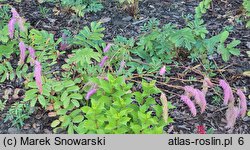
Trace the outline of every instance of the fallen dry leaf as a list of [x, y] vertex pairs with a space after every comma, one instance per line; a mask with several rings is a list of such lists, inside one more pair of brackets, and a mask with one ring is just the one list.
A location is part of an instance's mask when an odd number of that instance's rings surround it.
[[13, 90], [10, 88], [9, 88], [5, 90], [4, 93], [3, 98], [6, 100], [10, 99], [10, 95], [12, 94]]
[[160, 97], [161, 101], [163, 108], [162, 106], [163, 112], [163, 118], [166, 123], [168, 120], [168, 102], [165, 94], [162, 92]]
[[243, 75], [249, 77], [250, 77], [250, 71], [247, 71], [243, 72]]
[[52, 104], [48, 105], [50, 106], [47, 106], [46, 110], [50, 111], [54, 110], [54, 108]]
[[49, 112], [48, 115], [48, 117], [55, 117], [56, 116], [56, 112]]
[[14, 93], [12, 97], [14, 99], [18, 99], [20, 97], [18, 95], [21, 89], [17, 88], [14, 90]]

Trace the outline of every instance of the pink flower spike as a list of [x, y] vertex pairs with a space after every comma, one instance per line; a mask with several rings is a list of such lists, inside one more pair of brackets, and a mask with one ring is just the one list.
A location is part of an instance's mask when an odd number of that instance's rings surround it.
[[97, 89], [93, 88], [95, 89], [91, 89], [90, 92], [89, 90], [85, 98], [87, 100], [89, 100], [91, 96], [97, 92]]
[[108, 52], [111, 47], [111, 44], [109, 42], [107, 45], [103, 50], [104, 53]]
[[12, 17], [15, 17], [16, 19], [20, 18], [20, 16], [18, 12], [17, 12], [15, 8], [12, 7], [11, 9], [12, 15]]
[[227, 105], [229, 101], [234, 101], [234, 98], [232, 90], [228, 83], [224, 80], [220, 80], [219, 83], [219, 85], [223, 88], [224, 94], [224, 104]]
[[[207, 103], [206, 101], [205, 94], [201, 91], [197, 89], [196, 88], [196, 92], [198, 96], [195, 96], [195, 98], [198, 103], [197, 103], [201, 108], [201, 113], [203, 113], [205, 111]], [[198, 98], [199, 96], [199, 100]]]
[[106, 61], [108, 60], [108, 56], [104, 56], [100, 63], [99, 64], [100, 67], [103, 67]]
[[185, 86], [184, 88], [185, 92], [189, 93], [193, 96], [197, 95], [196, 90], [191, 86]]
[[24, 32], [25, 30], [24, 24], [24, 20], [20, 17], [18, 20], [18, 25], [20, 29], [20, 30]]
[[194, 104], [189, 97], [185, 95], [181, 95], [181, 100], [187, 105], [188, 105], [189, 108], [193, 116], [195, 117], [197, 113], [196, 109]]
[[36, 60], [35, 59], [35, 50], [30, 46], [28, 47], [29, 53], [30, 58], [31, 56], [32, 61]]
[[185, 92], [189, 93], [190, 95], [194, 97], [196, 103], [200, 106], [201, 110], [201, 114], [202, 113], [205, 111], [206, 107], [207, 102], [206, 104], [205, 94], [198, 89], [196, 89], [190, 86], [185, 86], [184, 88]]
[[8, 28], [9, 36], [12, 40], [14, 37], [15, 27], [16, 19], [13, 17], [12, 17], [8, 24]]
[[236, 120], [239, 114], [239, 110], [240, 111], [238, 107], [232, 106], [234, 107], [229, 107], [227, 111], [226, 112], [226, 118], [227, 124], [226, 128], [233, 128], [236, 122]]
[[23, 64], [25, 60], [25, 55], [26, 47], [24, 43], [24, 42], [21, 41], [19, 44], [20, 54], [20, 63]]
[[159, 73], [161, 76], [165, 74], [166, 70], [166, 66], [165, 65], [160, 69]]
[[35, 64], [34, 75], [37, 86], [39, 90], [40, 94], [42, 94], [42, 78], [41, 74], [42, 70], [41, 72], [42, 68], [41, 65], [39, 61], [35, 60]]
[[240, 100], [240, 114], [242, 118], [246, 115], [247, 109], [247, 104], [246, 97], [242, 91], [243, 90], [237, 89], [237, 95], [239, 96]]

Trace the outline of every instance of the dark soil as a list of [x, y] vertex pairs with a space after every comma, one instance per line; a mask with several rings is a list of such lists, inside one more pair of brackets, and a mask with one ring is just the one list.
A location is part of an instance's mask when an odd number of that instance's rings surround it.
[[[116, 3], [108, 0], [104, 1], [104, 9], [97, 13], [89, 13], [81, 18], [76, 18], [70, 11], [66, 11], [56, 5], [49, 3], [40, 4], [33, 0], [25, 0], [21, 3], [16, 3], [12, 1], [8, 2], [10, 4], [17, 9], [17, 10], [34, 28], [46, 30], [56, 34], [56, 37], [60, 37], [62, 29], [68, 29], [76, 35], [80, 29], [94, 21], [102, 21], [103, 25], [106, 29], [104, 32], [106, 41], [110, 41], [118, 35], [129, 37], [136, 37], [140, 35], [140, 29], [147, 20], [151, 18], [157, 18], [160, 22], [161, 26], [167, 23], [171, 23], [176, 24], [180, 27], [185, 26], [185, 20], [182, 15], [194, 14], [194, 9], [198, 4], [198, 0], [145, 0], [139, 4], [140, 10], [139, 19], [135, 20]], [[222, 1], [218, 0], [213, 2], [213, 7], [204, 15], [204, 19], [211, 36], [215, 35], [222, 31], [225, 26], [233, 26], [232, 32], [229, 39], [238, 39], [242, 42], [239, 47], [241, 50], [241, 56], [232, 58], [229, 63], [225, 63], [219, 58], [214, 58], [217, 64], [222, 68], [227, 67], [224, 71], [217, 72], [219, 76], [214, 79], [224, 78], [219, 73], [223, 73], [224, 77], [229, 81], [231, 86], [235, 88], [244, 88], [248, 92], [246, 95], [250, 95], [250, 79], [241, 75], [245, 71], [250, 70], [250, 58], [246, 55], [247, 45], [250, 41], [250, 30], [245, 28], [244, 22], [238, 20], [243, 18], [242, 13], [242, 0], [232, 0]], [[216, 105], [212, 103], [212, 90], [207, 98], [209, 104], [205, 113], [192, 117], [186, 106], [179, 100], [179, 97], [173, 95], [168, 99], [178, 108], [169, 112], [175, 122], [168, 126], [169, 133], [197, 133], [196, 125], [204, 125], [206, 129], [213, 128], [214, 133], [250, 133], [250, 117], [246, 117], [242, 119], [238, 119], [234, 128], [229, 130], [224, 128], [226, 124], [224, 119], [226, 110], [221, 103]], [[50, 127], [50, 123], [52, 119], [48, 117], [47, 112], [37, 107], [31, 118], [26, 121], [26, 125], [20, 130], [11, 127], [9, 123], [3, 123], [3, 119], [6, 113], [7, 109], [1, 113], [0, 122], [0, 133], [53, 133]], [[0, 97], [2, 97], [5, 90], [9, 88], [13, 90], [22, 87], [13, 83], [6, 83], [1, 85]], [[179, 76], [185, 70], [181, 68], [176, 68], [172, 70], [170, 75], [174, 77]], [[44, 17], [39, 11], [39, 7], [45, 7], [50, 10]], [[194, 64], [186, 64], [186, 62], [179, 62], [186, 65], [194, 66]], [[168, 87], [159, 87], [172, 91]], [[248, 108], [250, 108], [250, 102], [248, 102]], [[188, 74], [185, 78], [193, 75]], [[20, 92], [20, 97], [24, 94]], [[176, 93], [182, 94], [181, 91]]]

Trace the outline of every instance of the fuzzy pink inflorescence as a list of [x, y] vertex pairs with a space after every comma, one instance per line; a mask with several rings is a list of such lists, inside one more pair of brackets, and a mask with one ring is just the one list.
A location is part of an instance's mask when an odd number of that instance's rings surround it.
[[243, 90], [237, 89], [237, 95], [239, 96], [240, 100], [240, 113], [241, 117], [244, 117], [246, 115], [247, 109], [247, 104], [246, 97], [242, 91]]
[[21, 41], [19, 44], [20, 54], [20, 63], [23, 64], [25, 60], [25, 55], [26, 47], [24, 43], [24, 42]]
[[226, 113], [226, 119], [227, 123], [226, 128], [233, 128], [236, 122], [236, 120], [238, 116], [240, 111], [238, 107], [233, 106], [233, 107], [228, 108], [227, 112]]
[[164, 75], [166, 71], [166, 66], [165, 65], [160, 69], [159, 73], [160, 75]]
[[108, 60], [108, 56], [104, 56], [100, 63], [99, 64], [100, 67], [103, 67], [106, 61]]
[[224, 94], [224, 104], [227, 105], [229, 101], [234, 101], [234, 98], [232, 90], [228, 83], [224, 80], [220, 80], [219, 83], [219, 85], [223, 88]]
[[39, 61], [35, 60], [35, 64], [34, 75], [37, 86], [39, 90], [40, 94], [42, 94], [42, 74], [41, 76], [42, 72], [42, 68], [41, 65]]
[[20, 16], [16, 10], [16, 9], [12, 7], [12, 9], [11, 7], [12, 17], [19, 18], [20, 18]]
[[17, 12], [15, 8], [11, 8], [12, 16], [12, 18], [15, 18], [18, 23], [18, 25], [21, 31], [25, 31], [24, 22], [24, 21], [20, 16], [18, 12]]
[[185, 86], [184, 88], [185, 92], [189, 93], [190, 95], [194, 97], [195, 101], [201, 108], [201, 113], [203, 113], [205, 111], [206, 107], [206, 103], [205, 94], [198, 89], [196, 89], [190, 86]]
[[30, 58], [31, 56], [32, 61], [36, 60], [35, 59], [35, 50], [30, 46], [28, 47], [29, 53]]
[[107, 45], [103, 50], [104, 53], [108, 52], [111, 47], [111, 44], [109, 42]]
[[13, 39], [15, 30], [15, 26], [16, 20], [15, 18], [11, 18], [11, 19], [8, 24], [8, 28], [9, 36], [12, 40]]
[[89, 100], [91, 96], [97, 92], [97, 89], [94, 88], [89, 91], [88, 92], [86, 95], [85, 99], [88, 100]]
[[195, 117], [197, 113], [197, 111], [194, 104], [189, 97], [185, 95], [181, 95], [181, 99], [189, 108], [193, 116]]
[[15, 8], [11, 8], [12, 16], [11, 20], [9, 21], [8, 28], [10, 38], [13, 39], [15, 30], [15, 24], [18, 23], [18, 25], [21, 31], [25, 31], [24, 22], [24, 20], [22, 19], [18, 13]]
[[16, 21], [18, 21], [18, 25], [20, 29], [20, 30], [24, 32], [25, 30], [24, 24], [24, 20], [21, 18], [20, 18]]
[[205, 111], [207, 103], [205, 98], [205, 94], [201, 91], [197, 89], [196, 88], [196, 92], [198, 93], [199, 101], [198, 99], [196, 100], [198, 105], [201, 107], [201, 113], [203, 113]]

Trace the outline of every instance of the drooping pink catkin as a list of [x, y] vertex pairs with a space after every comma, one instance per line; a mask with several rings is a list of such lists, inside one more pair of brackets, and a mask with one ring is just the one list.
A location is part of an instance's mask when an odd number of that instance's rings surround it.
[[228, 83], [224, 80], [220, 80], [219, 83], [219, 85], [223, 88], [224, 96], [224, 104], [227, 105], [229, 101], [234, 101], [234, 98], [232, 90]]
[[201, 108], [201, 113], [203, 113], [205, 111], [206, 107], [206, 103], [205, 94], [198, 89], [196, 89], [190, 86], [185, 86], [184, 88], [185, 92], [194, 97], [195, 101]]
[[25, 55], [26, 47], [24, 43], [24, 42], [21, 41], [19, 44], [20, 54], [20, 63], [23, 64], [25, 60]]
[[186, 92], [192, 95], [193, 96], [197, 95], [196, 90], [191, 86], [185, 86], [184, 88], [185, 92]]
[[103, 50], [104, 53], [108, 52], [111, 47], [111, 44], [109, 42], [107, 45]]
[[165, 65], [160, 69], [159, 73], [161, 76], [165, 74], [166, 70], [166, 66]]
[[28, 47], [29, 53], [30, 58], [31, 56], [32, 61], [36, 60], [35, 59], [35, 50], [30, 46]]
[[86, 100], [89, 100], [91, 96], [97, 92], [97, 89], [94, 88], [89, 91], [87, 93], [85, 97]]
[[16, 10], [16, 9], [12, 7], [11, 10], [12, 14], [12, 18], [16, 19], [16, 20], [18, 23], [18, 25], [21, 31], [25, 31], [24, 22], [23, 18], [21, 18], [19, 14]]
[[197, 113], [197, 111], [194, 104], [189, 97], [185, 95], [181, 95], [181, 99], [189, 108], [193, 116], [195, 117]]
[[18, 20], [18, 25], [20, 29], [20, 30], [24, 32], [25, 30], [24, 24], [24, 20], [20, 17]]
[[99, 64], [100, 67], [103, 67], [106, 61], [108, 60], [108, 56], [104, 56], [100, 63]]
[[34, 75], [37, 86], [39, 90], [40, 94], [42, 94], [42, 74], [41, 76], [42, 72], [42, 68], [41, 65], [39, 61], [35, 60], [35, 64]]
[[240, 113], [241, 117], [244, 117], [246, 115], [247, 109], [247, 104], [246, 97], [242, 91], [243, 90], [237, 89], [237, 95], [239, 96], [240, 100]]
[[15, 27], [16, 19], [15, 18], [11, 18], [11, 19], [8, 24], [8, 28], [9, 36], [12, 40], [14, 37]]
[[226, 128], [233, 128], [236, 122], [236, 120], [239, 114], [239, 110], [240, 111], [238, 107], [232, 106], [234, 107], [229, 107], [227, 111], [226, 112], [226, 119], [227, 123]]
[[197, 92], [199, 96], [199, 101], [198, 99], [196, 100], [198, 105], [201, 107], [201, 113], [203, 113], [205, 111], [207, 103], [206, 101], [205, 94], [201, 91], [197, 89], [196, 88], [196, 92]]
[[12, 7], [12, 9], [11, 7], [12, 17], [19, 18], [20, 18], [20, 16], [16, 10], [16, 9]]

